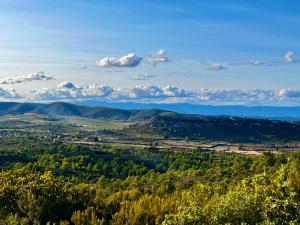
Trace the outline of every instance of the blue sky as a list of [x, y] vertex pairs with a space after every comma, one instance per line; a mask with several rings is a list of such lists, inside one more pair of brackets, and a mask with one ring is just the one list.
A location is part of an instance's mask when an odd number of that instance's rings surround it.
[[[207, 99], [198, 93], [205, 88], [221, 94], [211, 97], [207, 104], [216, 102], [214, 98], [222, 99], [222, 90], [228, 91], [231, 96], [238, 93], [231, 90], [241, 90], [242, 98], [246, 94], [250, 100], [236, 101], [234, 97], [228, 102], [228, 95], [224, 102], [217, 100], [218, 104], [300, 104], [298, 97], [300, 64], [297, 59], [297, 54], [300, 50], [300, 2], [295, 0], [276, 1], [266, 0], [251, 0], [181, 1], [177, 0], [169, 1], [132, 0], [124, 1], [44, 0], [0, 0], [0, 80], [10, 80], [10, 82], [0, 82], [0, 86], [3, 92], [12, 88], [23, 99], [35, 100], [32, 90], [45, 89], [52, 93], [58, 92], [51, 100], [59, 100], [62, 93], [57, 85], [65, 81], [72, 83], [75, 86], [104, 85], [122, 90], [109, 97], [110, 101], [117, 101], [119, 95], [133, 95], [136, 101], [158, 100], [153, 96], [158, 96], [161, 101], [190, 101], [201, 104]], [[133, 52], [144, 59], [132, 66], [113, 61], [102, 66], [98, 63], [104, 58], [114, 56], [116, 60]], [[262, 99], [258, 96], [253, 100], [248, 90], [272, 91], [274, 96], [283, 90], [287, 94], [285, 99]], [[172, 92], [166, 92], [164, 88], [169, 84], [188, 93], [192, 92], [197, 98]], [[160, 48], [164, 50], [164, 62], [150, 63], [151, 59], [156, 57]], [[35, 75], [31, 78], [23, 79], [30, 74], [38, 74], [43, 71], [54, 79], [45, 79]], [[86, 97], [74, 91], [70, 94], [72, 98]], [[289, 61], [283, 58], [288, 52], [293, 53]], [[149, 86], [162, 88], [151, 92]], [[137, 93], [131, 93], [135, 87], [141, 87]], [[42, 100], [48, 100], [49, 96], [46, 93]], [[89, 97], [104, 97], [94, 95]], [[62, 84], [60, 88], [66, 88]], [[19, 82], [11, 81], [15, 79]]]

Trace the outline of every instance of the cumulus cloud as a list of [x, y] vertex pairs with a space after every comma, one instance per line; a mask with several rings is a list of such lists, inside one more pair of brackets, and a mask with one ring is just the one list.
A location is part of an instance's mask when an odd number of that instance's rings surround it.
[[288, 51], [284, 56], [284, 61], [288, 63], [293, 63], [295, 60], [295, 53], [292, 51]]
[[155, 77], [155, 76], [151, 74], [146, 73], [144, 74], [143, 74], [131, 77], [132, 80], [148, 80], [154, 77]]
[[118, 89], [113, 92], [110, 98], [116, 100], [136, 100], [141, 101], [139, 100], [156, 99], [162, 99], [176, 97], [183, 97], [188, 96], [188, 93], [184, 90], [175, 86], [170, 85], [164, 86], [146, 85], [142, 85], [144, 86], [137, 86], [132, 88], [124, 89]]
[[129, 53], [129, 54], [120, 58], [108, 57], [106, 57], [100, 60], [98, 64], [99, 66], [104, 67], [134, 67], [140, 64], [142, 57], [137, 56], [135, 53]]
[[110, 86], [106, 85], [97, 85], [97, 84], [82, 86], [75, 86], [73, 83], [69, 82], [64, 82], [60, 84], [55, 88], [51, 88], [37, 89], [30, 91], [34, 95], [34, 99], [41, 100], [53, 100], [70, 99], [91, 98], [105, 97], [109, 95], [113, 90], [114, 89]]
[[2, 100], [9, 99], [7, 100], [12, 99], [18, 99], [22, 97], [13, 89], [4, 89], [0, 87], [0, 99]]
[[166, 54], [167, 54], [165, 50], [163, 49], [159, 49], [157, 52], [149, 57], [148, 60], [151, 65], [156, 65], [158, 63], [168, 62], [169, 60]]
[[42, 71], [43, 72], [32, 73], [24, 76], [12, 77], [7, 77], [0, 79], [0, 84], [14, 84], [27, 82], [32, 81], [44, 81], [53, 79], [53, 77], [47, 74], [46, 74]]
[[223, 65], [219, 64], [211, 64], [205, 67], [204, 68], [208, 70], [217, 70], [215, 71], [219, 70], [223, 70], [226, 69]]

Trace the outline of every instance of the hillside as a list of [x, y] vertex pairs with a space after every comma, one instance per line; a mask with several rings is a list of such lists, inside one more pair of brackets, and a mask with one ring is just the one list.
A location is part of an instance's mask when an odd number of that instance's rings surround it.
[[[197, 114], [215, 116], [224, 116], [224, 115], [237, 117], [260, 118], [285, 119], [283, 120], [300, 120], [300, 107], [294, 106], [255, 106], [231, 105], [199, 105], [187, 103], [158, 104], [156, 103], [140, 103], [118, 102], [83, 102], [79, 104], [83, 104], [89, 106], [103, 106], [128, 110], [129, 109], [137, 109], [135, 110], [144, 109], [159, 109], [169, 111], [173, 111], [182, 114]], [[73, 103], [76, 104], [76, 102]]]
[[145, 133], [157, 133], [168, 138], [189, 139], [197, 139], [214, 140], [240, 142], [260, 142], [277, 140], [284, 141], [300, 141], [300, 122], [260, 119], [256, 119], [233, 117], [199, 116], [177, 115], [172, 116], [158, 116], [142, 124], [136, 124], [130, 128], [130, 129]]
[[69, 116], [76, 116], [93, 119], [123, 120], [126, 121], [135, 121], [146, 120], [151, 118], [155, 116], [170, 115], [174, 115], [177, 113], [167, 111], [154, 109], [138, 110], [124, 110], [105, 107], [91, 107], [78, 105], [67, 103], [57, 102], [49, 104], [31, 103], [0, 102], [0, 115], [8, 115], [6, 114], [19, 115], [29, 113], [46, 114], [50, 115]]

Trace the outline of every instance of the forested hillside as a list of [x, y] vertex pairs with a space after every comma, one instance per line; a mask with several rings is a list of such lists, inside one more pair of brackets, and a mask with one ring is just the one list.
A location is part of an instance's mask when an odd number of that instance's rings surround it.
[[61, 102], [56, 102], [48, 104], [36, 103], [28, 103], [6, 102], [0, 102], [0, 116], [9, 114], [14, 115], [23, 115], [27, 113], [31, 113], [51, 115], [62, 116], [76, 116], [93, 119], [123, 120], [128, 120], [135, 121], [146, 120], [159, 115], [174, 115], [177, 113], [161, 110], [152, 109], [140, 110], [124, 110], [112, 108], [104, 107], [92, 107], [84, 106]]
[[196, 139], [215, 140], [237, 142], [255, 142], [278, 141], [296, 141], [300, 140], [300, 123], [295, 121], [267, 120], [269, 119], [256, 119], [222, 116], [220, 117], [206, 116], [170, 115], [171, 116], [157, 116], [143, 123], [139, 123], [131, 126], [132, 130], [148, 133], [156, 133], [163, 135], [167, 138], [190, 139]]
[[235, 154], [208, 152], [201, 149], [172, 149], [159, 150], [154, 147], [144, 148], [134, 148], [99, 145], [90, 146], [77, 144], [68, 145], [57, 143], [42, 143], [36, 144], [25, 144], [2, 148], [0, 152], [1, 161], [0, 184], [0, 224], [58, 224], [62, 225], [73, 224], [77, 225], [124, 224], [143, 225], [162, 224], [166, 225], [193, 224], [300, 224], [300, 155], [296, 153], [290, 153], [278, 154], [266, 153], [260, 156], [250, 156]]

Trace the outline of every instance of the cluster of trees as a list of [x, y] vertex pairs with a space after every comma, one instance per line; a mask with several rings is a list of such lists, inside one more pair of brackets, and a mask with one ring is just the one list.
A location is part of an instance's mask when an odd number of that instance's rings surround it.
[[25, 225], [33, 224], [64, 225], [93, 225], [116, 224], [151, 225], [162, 224], [166, 225], [221, 224], [300, 224], [300, 154], [296, 153], [275, 154], [267, 153], [260, 156], [250, 156], [224, 153], [208, 152], [197, 149], [160, 150], [153, 148], [147, 149], [123, 148], [105, 145], [94, 146], [49, 144], [32, 147], [24, 146], [20, 149], [0, 149], [0, 156], [3, 161], [0, 165], [2, 169], [0, 173], [0, 224]]

